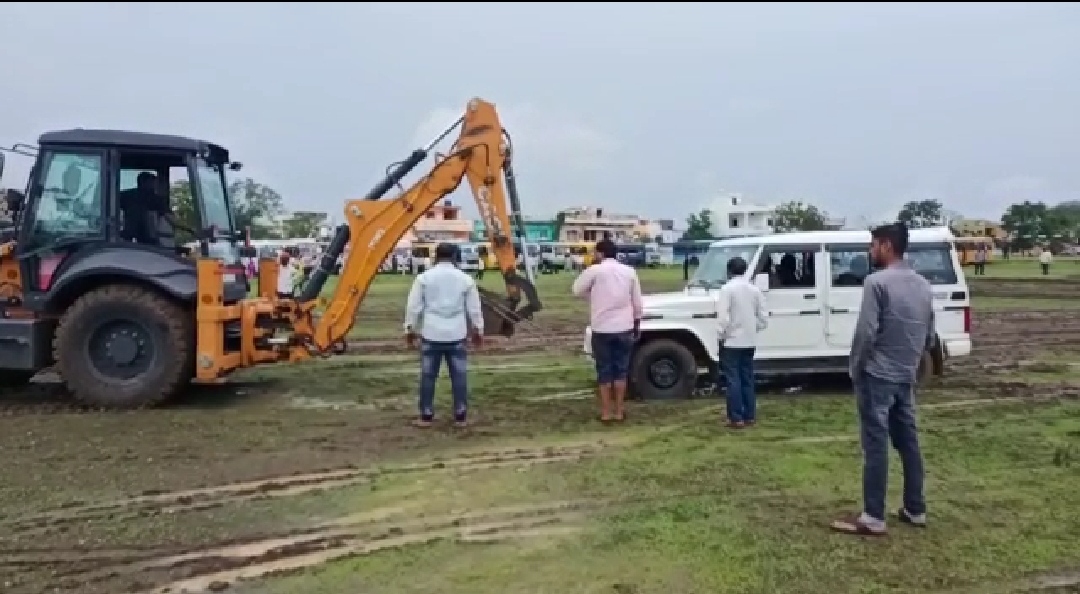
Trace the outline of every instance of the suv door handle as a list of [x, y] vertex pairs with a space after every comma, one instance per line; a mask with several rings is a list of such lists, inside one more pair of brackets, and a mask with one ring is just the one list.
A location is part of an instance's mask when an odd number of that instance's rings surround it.
[[850, 313], [851, 311], [850, 309], [834, 308], [830, 308], [830, 312], [834, 314]]
[[809, 300], [816, 299], [818, 295], [814, 294], [804, 294], [803, 297], [805, 300]]

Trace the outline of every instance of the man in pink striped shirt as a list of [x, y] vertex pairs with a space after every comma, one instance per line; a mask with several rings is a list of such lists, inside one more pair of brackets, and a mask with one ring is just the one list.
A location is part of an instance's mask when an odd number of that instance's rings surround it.
[[[633, 344], [638, 337], [643, 310], [640, 282], [634, 269], [617, 261], [617, 251], [615, 243], [609, 239], [604, 239], [596, 244], [595, 264], [582, 272], [575, 281], [572, 288], [574, 295], [585, 298], [590, 304], [591, 345], [597, 373], [601, 408], [601, 422], [622, 421], [624, 417], [624, 403]], [[612, 416], [612, 403], [615, 409]]]

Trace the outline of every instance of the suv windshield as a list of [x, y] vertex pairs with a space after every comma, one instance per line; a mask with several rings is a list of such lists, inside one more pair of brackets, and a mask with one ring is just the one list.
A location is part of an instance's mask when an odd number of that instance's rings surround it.
[[701, 262], [690, 281], [687, 287], [696, 287], [715, 288], [723, 284], [728, 278], [726, 266], [729, 260], [736, 257], [741, 257], [747, 262], [748, 266], [752, 264], [755, 257], [761, 246], [756, 245], [728, 245], [711, 247], [701, 260]]

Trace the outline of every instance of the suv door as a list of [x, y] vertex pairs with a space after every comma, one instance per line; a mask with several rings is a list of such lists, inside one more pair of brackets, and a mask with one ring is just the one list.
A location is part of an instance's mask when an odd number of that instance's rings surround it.
[[863, 295], [863, 281], [872, 271], [868, 243], [850, 243], [826, 245], [828, 256], [828, 273], [822, 276], [829, 282], [826, 291], [826, 341], [830, 349], [850, 349]]
[[815, 273], [822, 260], [819, 255], [822, 246], [811, 244], [793, 244], [789, 245], [766, 245], [758, 259], [754, 274], [769, 274], [769, 290], [765, 292], [766, 302], [769, 313], [768, 327], [759, 336], [759, 350], [764, 355], [783, 357], [802, 356], [791, 351], [805, 351], [820, 347], [823, 342], [823, 309], [821, 275]]

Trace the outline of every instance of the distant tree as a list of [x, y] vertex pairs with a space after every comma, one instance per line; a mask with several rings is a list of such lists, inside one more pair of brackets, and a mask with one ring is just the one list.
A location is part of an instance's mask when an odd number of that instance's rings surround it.
[[295, 212], [287, 219], [283, 221], [282, 227], [284, 236], [288, 238], [312, 238], [317, 236], [319, 225], [326, 219], [325, 214], [314, 212]]
[[714, 239], [711, 233], [712, 223], [712, 212], [707, 209], [703, 209], [698, 213], [689, 215], [687, 219], [687, 227], [682, 237], [683, 240], [701, 240]]
[[898, 220], [904, 223], [910, 228], [922, 228], [940, 225], [942, 221], [942, 205], [938, 200], [932, 199], [917, 201], [911, 201], [904, 204], [897, 216]]
[[[180, 223], [192, 229], [198, 229], [198, 219], [191, 191], [189, 180], [180, 180], [172, 183], [170, 187], [170, 200], [174, 211]], [[179, 228], [175, 230], [176, 240], [180, 243], [186, 243], [196, 239], [185, 229]]]
[[1080, 238], [1080, 201], [1075, 200], [1063, 202], [1049, 209], [1049, 213], [1052, 218], [1051, 224], [1055, 235], [1059, 235], [1063, 238], [1074, 242]]
[[827, 214], [812, 204], [806, 204], [800, 201], [791, 201], [780, 205], [775, 209], [772, 219], [772, 229], [779, 233], [798, 231], [812, 231], [825, 230]]
[[284, 212], [283, 198], [278, 192], [263, 184], [256, 182], [251, 178], [232, 182], [229, 189], [234, 211], [234, 221], [238, 230], [250, 228], [252, 239], [261, 239], [270, 238], [276, 235], [272, 222]]
[[1051, 225], [1051, 219], [1046, 203], [1025, 201], [1024, 202], [1010, 205], [1002, 217], [1002, 226], [1011, 236], [1011, 245], [1016, 249], [1031, 249], [1043, 237], [1047, 237], [1052, 234]]

